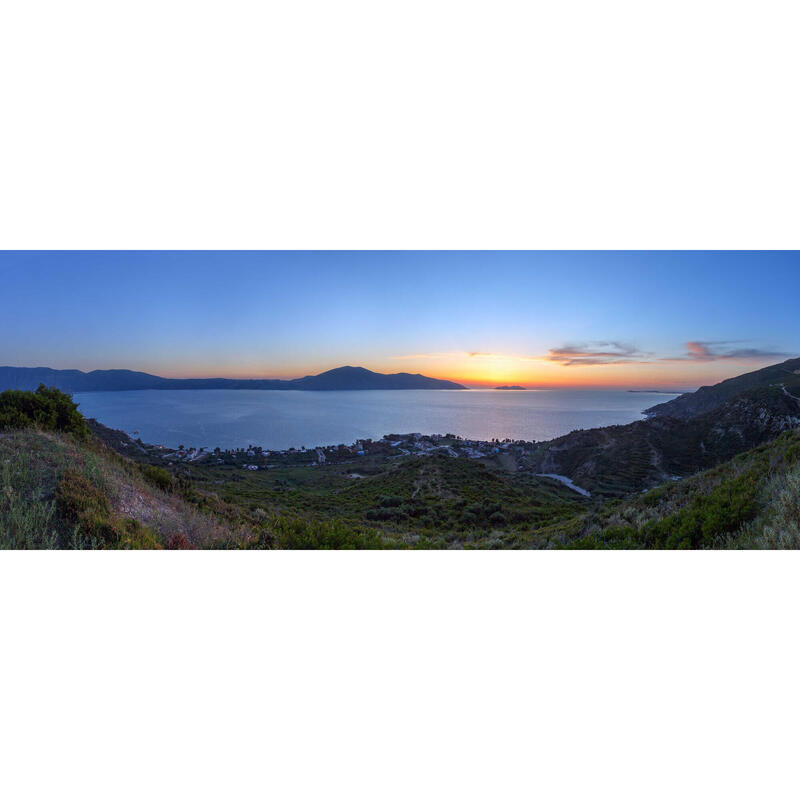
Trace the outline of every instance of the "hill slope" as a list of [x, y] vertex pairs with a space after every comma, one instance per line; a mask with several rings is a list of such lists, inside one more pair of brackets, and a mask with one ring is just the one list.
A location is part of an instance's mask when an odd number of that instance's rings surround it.
[[291, 380], [210, 378], [206, 379], [182, 379], [164, 378], [146, 373], [127, 370], [97, 370], [87, 373], [76, 370], [58, 370], [47, 368], [0, 367], [0, 390], [13, 389], [32, 391], [42, 384], [70, 393], [156, 389], [215, 389], [302, 390], [306, 391], [392, 389], [461, 390], [466, 388], [455, 382], [436, 379], [418, 374], [401, 373], [391, 374], [376, 373], [361, 367], [344, 366], [316, 375]]
[[744, 453], [714, 468], [678, 482], [661, 486], [632, 499], [598, 507], [593, 511], [533, 532], [526, 545], [530, 547], [608, 548], [613, 549], [703, 549], [707, 548], [800, 549], [800, 429], [783, 433], [776, 439]]
[[82, 442], [67, 434], [37, 430], [20, 430], [0, 433], [0, 548], [143, 549], [209, 547], [230, 538], [229, 529], [238, 527], [233, 523], [227, 525], [213, 515], [204, 512], [185, 500], [166, 471], [138, 467], [93, 440]]
[[789, 392], [800, 396], [800, 358], [796, 358], [752, 372], [723, 381], [713, 386], [705, 386], [692, 393], [685, 394], [647, 409], [645, 413], [657, 416], [669, 416], [681, 419], [687, 419], [698, 414], [706, 413], [717, 408], [727, 401], [747, 390], [784, 385]]
[[619, 497], [712, 467], [742, 452], [772, 440], [784, 432], [800, 426], [800, 400], [786, 393], [782, 387], [775, 386], [743, 392], [706, 413], [682, 419], [661, 415], [627, 425], [576, 431], [542, 445], [532, 460], [532, 466], [538, 473], [557, 473], [568, 477], [581, 487], [605, 497]]

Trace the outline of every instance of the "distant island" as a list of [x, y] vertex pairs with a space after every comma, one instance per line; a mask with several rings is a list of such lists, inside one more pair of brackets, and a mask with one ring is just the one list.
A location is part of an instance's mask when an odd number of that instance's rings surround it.
[[504, 385], [495, 387], [495, 390], [525, 390], [525, 387], [517, 385]]
[[318, 374], [290, 380], [260, 379], [193, 378], [189, 379], [164, 378], [146, 373], [127, 370], [97, 370], [86, 373], [78, 370], [59, 370], [47, 368], [0, 367], [0, 389], [34, 390], [41, 384], [71, 393], [165, 389], [179, 390], [226, 389], [326, 391], [349, 390], [466, 390], [463, 385], [451, 381], [432, 378], [418, 374], [400, 373], [390, 374], [376, 373], [362, 367], [344, 366]]

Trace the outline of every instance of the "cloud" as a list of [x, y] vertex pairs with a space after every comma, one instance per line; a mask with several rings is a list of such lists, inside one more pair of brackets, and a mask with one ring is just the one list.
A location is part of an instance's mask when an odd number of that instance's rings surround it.
[[686, 343], [686, 352], [684, 356], [662, 357], [654, 358], [653, 354], [642, 351], [634, 345], [613, 341], [592, 342], [587, 344], [568, 345], [550, 350], [545, 359], [566, 366], [595, 366], [602, 365], [706, 362], [721, 360], [731, 360], [754, 361], [775, 358], [786, 358], [792, 354], [768, 349], [741, 346], [749, 343], [740, 341], [702, 341], [694, 340]]
[[396, 359], [501, 359], [511, 361], [547, 361], [567, 366], [637, 365], [675, 363], [698, 363], [725, 360], [755, 361], [773, 358], [786, 358], [792, 354], [748, 346], [748, 341], [704, 341], [694, 340], [686, 342], [684, 356], [657, 356], [653, 353], [644, 351], [635, 345], [618, 341], [606, 340], [564, 345], [550, 349], [547, 355], [527, 355], [473, 351], [431, 352], [392, 356]]
[[590, 366], [616, 364], [623, 364], [644, 363], [652, 355], [639, 350], [636, 346], [619, 342], [609, 341], [602, 341], [582, 344], [565, 345], [561, 347], [551, 349], [545, 359], [562, 364], [564, 366]]
[[748, 360], [788, 357], [789, 353], [750, 347], [730, 347], [734, 345], [740, 345], [744, 342], [736, 341], [688, 341], [686, 345], [686, 355], [675, 359], [663, 359], [668, 360], [710, 361], [731, 359]]

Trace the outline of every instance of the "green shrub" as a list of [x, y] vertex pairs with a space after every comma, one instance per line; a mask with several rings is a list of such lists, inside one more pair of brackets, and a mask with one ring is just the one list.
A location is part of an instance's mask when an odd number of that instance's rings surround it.
[[79, 526], [83, 534], [96, 539], [107, 545], [116, 545], [120, 539], [119, 532], [110, 521], [110, 508], [106, 496], [82, 475], [74, 470], [66, 470], [56, 488], [56, 506], [59, 516], [66, 522]]
[[754, 518], [758, 510], [757, 502], [760, 484], [752, 473], [745, 473], [719, 485], [705, 495], [697, 495], [681, 510], [662, 519], [645, 523], [641, 532], [646, 546], [670, 549], [695, 549], [719, 546], [726, 536], [736, 532], [742, 525]]
[[309, 521], [300, 519], [280, 518], [275, 523], [273, 546], [282, 549], [300, 549], [304, 550], [321, 549], [380, 549], [386, 546], [377, 532], [367, 529], [356, 529], [338, 521]]
[[392, 508], [399, 507], [403, 503], [403, 499], [401, 497], [393, 496], [382, 496], [379, 501], [379, 505], [384, 508]]
[[171, 492], [173, 489], [173, 479], [171, 474], [166, 468], [157, 466], [146, 465], [141, 468], [142, 474], [148, 482], [165, 492]]
[[85, 421], [71, 397], [54, 388], [48, 388], [41, 384], [35, 392], [14, 390], [6, 390], [0, 394], [0, 430], [11, 430], [35, 427], [44, 430], [71, 433], [81, 439], [85, 439], [89, 432]]
[[129, 518], [118, 518], [113, 515], [107, 497], [84, 476], [73, 470], [67, 470], [61, 478], [55, 492], [57, 513], [63, 521], [74, 527], [75, 534], [86, 540], [96, 542], [99, 546], [123, 549], [161, 549], [154, 532], [137, 521]]

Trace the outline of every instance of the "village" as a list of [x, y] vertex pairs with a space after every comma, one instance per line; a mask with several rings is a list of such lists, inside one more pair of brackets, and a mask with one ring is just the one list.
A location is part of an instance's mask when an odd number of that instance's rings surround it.
[[230, 450], [180, 447], [176, 450], [159, 445], [148, 446], [150, 450], [170, 465], [194, 463], [200, 465], [234, 467], [252, 471], [267, 470], [280, 467], [295, 466], [319, 467], [355, 463], [363, 459], [373, 463], [406, 457], [424, 457], [438, 455], [452, 458], [477, 459], [499, 458], [509, 465], [516, 464], [536, 450], [537, 442], [510, 439], [485, 441], [466, 439], [453, 434], [432, 434], [411, 433], [407, 434], [389, 434], [378, 440], [360, 439], [350, 445], [342, 444], [307, 448], [303, 447], [280, 450], [266, 450], [256, 445]]

